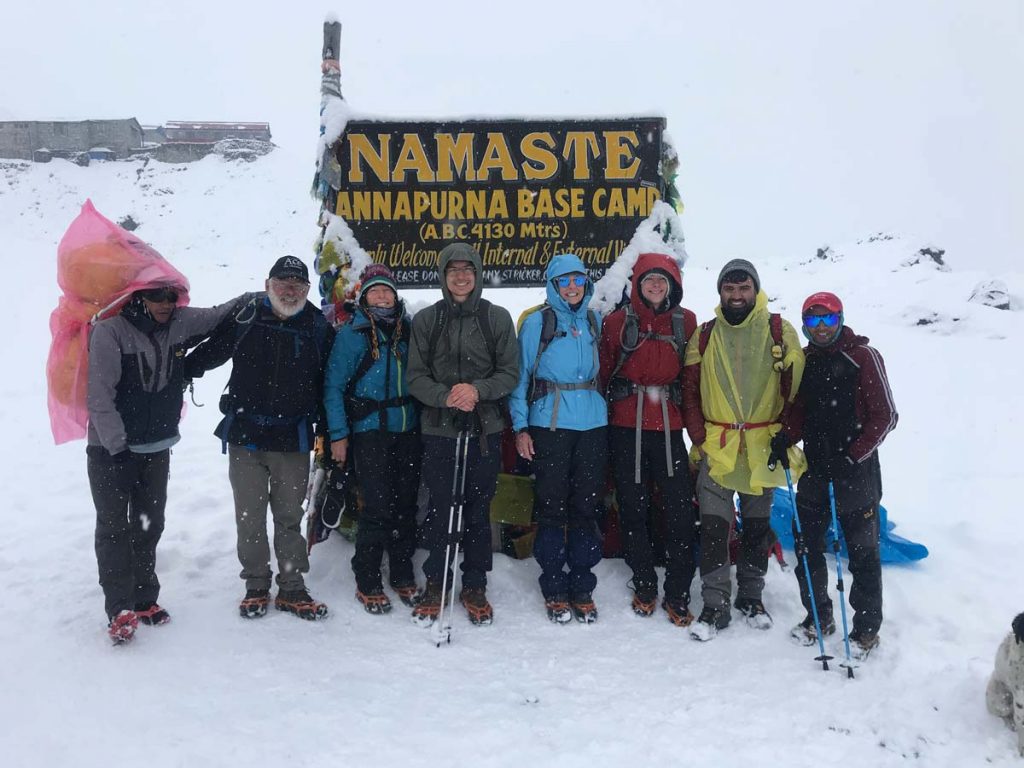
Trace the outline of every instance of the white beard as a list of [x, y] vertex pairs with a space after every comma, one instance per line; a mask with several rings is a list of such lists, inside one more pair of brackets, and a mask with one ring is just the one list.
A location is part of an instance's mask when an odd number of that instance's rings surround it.
[[305, 300], [300, 301], [294, 306], [289, 306], [283, 303], [279, 297], [272, 290], [267, 292], [267, 295], [273, 310], [279, 316], [286, 319], [292, 317], [300, 312], [304, 308]]

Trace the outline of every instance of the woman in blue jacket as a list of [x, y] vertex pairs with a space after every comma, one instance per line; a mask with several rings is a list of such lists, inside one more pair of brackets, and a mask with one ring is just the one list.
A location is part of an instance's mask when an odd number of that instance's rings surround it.
[[546, 272], [547, 301], [543, 308], [526, 316], [520, 331], [520, 380], [509, 401], [519, 456], [532, 461], [535, 478], [535, 515], [538, 525], [533, 554], [543, 570], [539, 580], [549, 619], [559, 624], [575, 619], [588, 623], [598, 619], [592, 595], [597, 580], [591, 569], [601, 560], [601, 542], [596, 526], [604, 489], [607, 458], [607, 407], [598, 383], [599, 371], [598, 349], [601, 319], [588, 305], [594, 289], [581, 260], [573, 254], [561, 254], [552, 258]]
[[416, 536], [416, 505], [420, 476], [420, 448], [418, 411], [415, 402], [408, 394], [406, 382], [410, 320], [398, 295], [393, 273], [385, 266], [376, 264], [364, 269], [357, 308], [351, 320], [339, 329], [325, 375], [324, 400], [333, 460], [342, 467], [351, 453], [364, 507], [360, 517], [352, 563], [356, 584], [356, 596], [368, 612], [379, 615], [391, 610], [391, 603], [383, 589], [381, 567], [384, 551], [388, 552], [390, 584], [403, 603], [412, 606], [417, 591], [412, 562]]

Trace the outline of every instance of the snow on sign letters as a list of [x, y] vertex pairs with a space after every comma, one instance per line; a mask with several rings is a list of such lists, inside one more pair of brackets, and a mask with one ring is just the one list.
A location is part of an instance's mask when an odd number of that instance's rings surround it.
[[665, 197], [666, 184], [661, 175], [664, 118], [629, 118], [591, 120], [349, 121], [335, 149], [341, 177], [333, 212], [344, 219], [373, 261], [389, 265], [401, 286], [436, 287], [438, 251], [450, 242], [468, 242], [481, 252], [487, 283], [511, 286], [540, 284], [548, 261], [556, 253], [571, 252], [581, 257], [596, 280], [627, 246], [638, 224], [649, 215], [656, 201]]

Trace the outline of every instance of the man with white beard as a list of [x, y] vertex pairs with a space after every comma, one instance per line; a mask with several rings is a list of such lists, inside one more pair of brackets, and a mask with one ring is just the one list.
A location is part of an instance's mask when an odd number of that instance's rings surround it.
[[267, 611], [272, 575], [266, 525], [268, 501], [274, 523], [274, 548], [278, 564], [276, 608], [312, 621], [327, 616], [327, 606], [312, 599], [305, 587], [303, 576], [309, 569], [305, 539], [300, 530], [315, 425], [325, 424], [320, 406], [324, 373], [335, 333], [320, 310], [307, 300], [310, 284], [306, 265], [294, 256], [282, 256], [273, 266], [266, 281], [266, 295], [254, 299], [186, 358], [186, 378], [194, 378], [232, 358], [233, 367], [226, 393], [221, 398], [220, 407], [224, 417], [215, 431], [229, 457], [229, 476], [234, 496], [238, 554], [247, 591], [239, 607], [242, 618], [261, 618]]

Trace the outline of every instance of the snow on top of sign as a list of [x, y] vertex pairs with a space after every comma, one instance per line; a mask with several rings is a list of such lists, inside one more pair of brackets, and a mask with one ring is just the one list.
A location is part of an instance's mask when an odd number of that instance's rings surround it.
[[350, 261], [349, 266], [342, 270], [341, 278], [351, 285], [357, 281], [365, 268], [374, 262], [366, 251], [361, 247], [347, 222], [343, 218], [325, 210], [321, 213], [327, 224], [324, 234], [324, 241], [335, 241], [339, 252], [347, 254]]
[[[664, 201], [657, 201], [649, 217], [640, 223], [629, 244], [595, 285], [594, 293], [589, 306], [604, 315], [612, 312], [624, 295], [629, 293], [633, 268], [639, 256], [644, 253], [663, 253], [677, 260], [681, 271], [688, 257], [685, 249], [681, 223], [675, 210]], [[668, 231], [667, 241], [662, 235]]]

